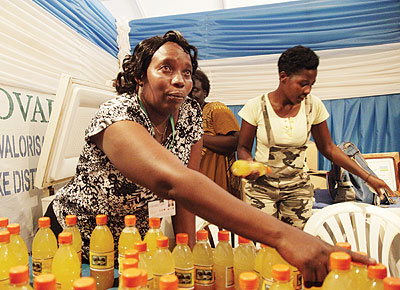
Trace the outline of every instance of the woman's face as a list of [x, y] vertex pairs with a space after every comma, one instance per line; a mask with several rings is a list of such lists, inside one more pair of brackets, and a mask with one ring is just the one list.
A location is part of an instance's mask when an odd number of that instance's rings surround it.
[[310, 94], [312, 87], [315, 83], [317, 74], [317, 70], [310, 70], [304, 69], [298, 73], [290, 76], [291, 77], [287, 76], [285, 72], [280, 73], [281, 82], [285, 96], [293, 104], [297, 104], [304, 100], [307, 95]]
[[161, 114], [171, 114], [179, 108], [192, 88], [192, 65], [190, 57], [179, 45], [173, 42], [167, 42], [158, 49], [154, 54], [147, 70], [146, 76], [143, 80], [143, 88], [141, 96], [145, 103], [153, 110]]

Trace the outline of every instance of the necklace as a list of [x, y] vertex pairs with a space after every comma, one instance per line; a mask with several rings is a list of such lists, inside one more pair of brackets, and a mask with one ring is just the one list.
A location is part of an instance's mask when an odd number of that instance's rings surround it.
[[166, 133], [168, 127], [168, 123], [166, 123], [165, 128], [163, 133], [160, 132], [158, 128], [157, 128], [153, 122], [151, 122], [153, 126], [153, 127], [160, 136], [161, 134], [161, 139], [164, 140], [164, 137]]

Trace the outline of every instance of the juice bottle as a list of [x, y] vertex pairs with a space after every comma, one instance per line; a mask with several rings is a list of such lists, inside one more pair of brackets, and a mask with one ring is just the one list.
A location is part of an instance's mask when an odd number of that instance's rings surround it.
[[29, 281], [29, 270], [28, 266], [15, 266], [10, 269], [9, 274], [10, 288], [8, 289], [23, 290], [31, 290], [34, 289], [30, 286]]
[[188, 245], [188, 234], [184, 233], [178, 233], [176, 236], [176, 245], [172, 252], [174, 258], [175, 266], [175, 274], [178, 279], [178, 287], [182, 289], [194, 289], [194, 263], [192, 251]]
[[159, 284], [160, 290], [177, 290], [178, 288], [178, 286], [179, 280], [177, 276], [172, 274], [173, 275], [165, 275], [160, 278], [160, 286]]
[[56, 290], [56, 279], [54, 274], [53, 274], [47, 273], [49, 274], [42, 274], [36, 277], [34, 277], [33, 285], [35, 290]]
[[68, 232], [61, 232], [58, 237], [59, 247], [54, 256], [52, 267], [52, 273], [56, 276], [57, 288], [63, 290], [73, 290], [73, 283], [76, 279], [80, 278], [81, 271], [79, 258], [72, 244], [72, 233]]
[[[368, 274], [367, 265], [360, 263], [355, 262], [351, 262], [351, 271], [352, 279], [353, 289], [364, 289], [368, 280]], [[367, 253], [361, 252], [356, 252], [358, 253], [367, 256]]]
[[214, 260], [215, 282], [215, 289], [219, 290], [228, 289], [234, 289], [234, 283], [233, 260], [233, 251], [232, 247], [229, 242], [230, 232], [228, 231], [222, 230], [218, 232], [218, 243], [215, 249], [214, 254]]
[[0, 217], [0, 231], [4, 231], [7, 230], [7, 226], [9, 221], [8, 222], [8, 218], [4, 217]]
[[18, 265], [23, 265], [28, 266], [29, 264], [29, 256], [28, 251], [26, 245], [24, 241], [20, 235], [20, 225], [16, 223], [12, 224], [8, 224], [7, 229], [10, 233], [10, 242], [9, 246], [11, 250], [15, 255], [17, 260]]
[[154, 289], [159, 289], [159, 285], [161, 276], [174, 274], [175, 270], [175, 265], [173, 256], [168, 247], [169, 243], [168, 237], [163, 236], [157, 238], [156, 242], [157, 246], [157, 250], [154, 253], [151, 259], [151, 263], [153, 271], [153, 275], [154, 279], [153, 284]]
[[96, 286], [97, 290], [103, 290], [111, 288], [113, 286], [114, 278], [114, 243], [112, 234], [110, 230], [107, 225], [107, 215], [96, 215], [96, 226], [92, 233], [89, 248], [90, 248], [89, 253], [90, 257], [89, 261], [90, 269], [90, 276], [94, 278], [96, 282]]
[[266, 250], [265, 248], [264, 258], [262, 266], [262, 279], [263, 279], [262, 283], [263, 283], [262, 289], [270, 289], [271, 286], [273, 282], [273, 274], [272, 269], [273, 265], [278, 264], [286, 264], [286, 262], [274, 248], [267, 246], [265, 246]]
[[195, 285], [195, 290], [213, 290], [215, 285], [214, 266], [213, 257], [213, 253], [211, 247], [208, 242], [208, 232], [205, 230], [200, 230], [196, 232], [197, 241], [193, 249], [193, 253], [195, 273], [194, 281]]
[[330, 264], [331, 270], [328, 274], [323, 283], [322, 288], [324, 290], [338, 289], [345, 290], [352, 290], [352, 281], [350, 269], [351, 259], [350, 255], [344, 252], [334, 252], [330, 254]]
[[57, 240], [53, 232], [50, 228], [50, 217], [42, 217], [38, 219], [39, 229], [35, 235], [33, 240], [32, 247], [32, 271], [34, 277], [39, 275], [43, 273], [51, 273], [53, 259], [54, 255], [57, 250]]
[[94, 278], [90, 277], [84, 277], [77, 279], [73, 284], [73, 289], [76, 290], [96, 290], [96, 282]]
[[144, 241], [146, 242], [147, 246], [147, 250], [151, 256], [153, 255], [157, 248], [156, 243], [156, 239], [159, 237], [163, 236], [163, 234], [160, 228], [160, 224], [161, 222], [160, 218], [152, 217], [154, 218], [149, 218], [149, 229], [145, 236]]
[[77, 216], [75, 215], [67, 215], [65, 219], [66, 225], [67, 225], [65, 229], [62, 231], [67, 232], [71, 232], [72, 234], [72, 243], [73, 247], [77, 253], [80, 262], [81, 264], [82, 248], [82, 241], [80, 232], [76, 224], [77, 224]]
[[[256, 272], [258, 283], [258, 289], [261, 289], [262, 285], [262, 270], [263, 262], [265, 257], [265, 253], [267, 249], [267, 246], [263, 244], [261, 244], [261, 248], [258, 251], [255, 258], [254, 269], [255, 274]], [[240, 279], [240, 276], [239, 277]]]
[[5, 289], [5, 288], [9, 283], [9, 271], [11, 267], [16, 266], [18, 265], [17, 260], [14, 254], [10, 249], [9, 245], [10, 239], [10, 235], [9, 231], [5, 230], [4, 231], [0, 231], [0, 289]]
[[125, 250], [124, 257], [119, 261], [122, 261], [122, 264], [119, 264], [119, 277], [121, 277], [122, 273], [125, 268], [124, 267], [124, 263], [125, 259], [136, 259], [138, 262], [139, 258], [139, 253], [137, 249], [132, 248], [130, 249]]
[[290, 269], [288, 265], [286, 264], [276, 264], [272, 266], [273, 280], [274, 278], [274, 280], [271, 286], [270, 290], [294, 290], [293, 285], [290, 280]]
[[394, 277], [387, 277], [383, 279], [384, 286], [384, 290], [400, 290], [400, 278]]
[[255, 290], [259, 289], [258, 285], [259, 285], [258, 281], [258, 277], [256, 273], [252, 272], [244, 272], [239, 275], [239, 286], [241, 290]]
[[[123, 265], [123, 260], [125, 256], [125, 252], [127, 249], [131, 249], [136, 241], [141, 241], [141, 237], [139, 232], [137, 228], [136, 227], [136, 216], [134, 215], [126, 215], [124, 218], [125, 223], [125, 227], [121, 233], [118, 243], [118, 259], [119, 265]], [[120, 266], [119, 270], [119, 274], [121, 275], [123, 270]]]
[[[128, 270], [126, 269], [136, 268], [137, 270], [138, 266], [138, 260], [135, 258], [129, 258], [125, 257], [123, 261], [123, 265], [120, 266], [123, 266], [123, 271]], [[122, 289], [122, 274], [119, 278], [119, 288], [117, 289]]]
[[248, 176], [252, 171], [257, 171], [259, 176], [261, 176], [272, 173], [271, 172], [271, 168], [268, 166], [260, 162], [255, 161], [243, 160], [237, 160], [232, 164], [232, 168], [231, 170], [234, 175], [244, 177]]
[[372, 265], [368, 266], [368, 281], [366, 285], [366, 289], [383, 290], [384, 290], [384, 286], [383, 281], [384, 279], [387, 275], [387, 269], [385, 265], [381, 264], [375, 264], [377, 265]]
[[239, 245], [235, 248], [233, 258], [234, 271], [235, 281], [234, 280], [236, 290], [239, 290], [239, 275], [243, 272], [248, 272], [253, 271], [255, 263], [255, 258], [256, 254], [254, 246], [251, 241], [243, 237], [239, 236], [238, 239]]
[[141, 289], [144, 290], [149, 290], [147, 283], [148, 280], [147, 275], [147, 271], [143, 269], [139, 269], [141, 272], [141, 281], [142, 279], [141, 285]]
[[141, 288], [142, 280], [141, 272], [139, 269], [135, 268], [131, 268], [129, 269], [125, 269], [121, 277], [122, 286], [118, 289], [125, 290], [130, 290], [139, 289]]
[[142, 241], [140, 241], [134, 243], [134, 248], [138, 250], [139, 252], [139, 259], [138, 268], [141, 269], [145, 270], [147, 273], [147, 286], [149, 289], [153, 287], [153, 273], [152, 268], [150, 262], [150, 256], [148, 252], [147, 251], [147, 246], [146, 242]]
[[337, 242], [336, 245], [337, 246], [350, 250], [351, 250], [351, 244], [347, 242]]

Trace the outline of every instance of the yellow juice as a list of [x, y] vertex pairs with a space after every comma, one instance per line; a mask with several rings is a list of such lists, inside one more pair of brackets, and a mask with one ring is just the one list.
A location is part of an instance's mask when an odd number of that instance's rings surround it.
[[152, 270], [150, 256], [147, 251], [147, 246], [146, 242], [142, 241], [140, 241], [134, 243], [134, 248], [138, 250], [139, 252], [139, 259], [138, 268], [146, 271], [146, 276], [147, 282], [146, 284], [149, 289], [153, 287], [153, 272]]
[[229, 242], [230, 231], [218, 231], [218, 243], [215, 249], [213, 258], [214, 258], [215, 283], [215, 289], [219, 290], [230, 289], [234, 289], [234, 283], [233, 260], [233, 251], [232, 247]]
[[112, 234], [110, 230], [107, 225], [107, 215], [96, 215], [96, 226], [92, 233], [90, 241], [90, 251], [89, 249], [90, 257], [89, 261], [90, 269], [90, 276], [94, 278], [96, 282], [96, 290], [105, 290], [110, 288], [113, 286], [114, 278], [114, 243]]
[[163, 234], [160, 228], [160, 224], [161, 222], [160, 218], [149, 218], [149, 227], [150, 227], [144, 238], [145, 243], [146, 241], [147, 246], [147, 250], [151, 256], [153, 255], [157, 248], [156, 242], [157, 238], [163, 236]]
[[[368, 281], [368, 273], [367, 266], [363, 264], [352, 262], [351, 265], [351, 272], [353, 287], [353, 289], [366, 289], [367, 285], [366, 284]], [[367, 255], [367, 253], [359, 252], [357, 253], [368, 256]]]
[[72, 245], [75, 250], [77, 253], [80, 262], [81, 264], [82, 248], [82, 240], [80, 232], [76, 224], [77, 223], [77, 219], [76, 215], [67, 215], [65, 219], [65, 220], [67, 227], [62, 231], [72, 233]]
[[354, 289], [352, 285], [352, 276], [350, 271], [351, 259], [350, 255], [344, 252], [333, 252], [330, 256], [330, 262], [331, 270], [328, 274], [324, 281], [322, 286], [322, 290], [350, 290]]
[[381, 264], [375, 264], [377, 265], [372, 265], [368, 266], [368, 277], [366, 285], [366, 289], [380, 290], [384, 290], [384, 286], [383, 279], [386, 278], [387, 274], [387, 269], [385, 265]]
[[9, 282], [9, 271], [13, 266], [17, 266], [17, 260], [15, 256], [12, 251], [11, 251], [9, 246], [10, 238], [10, 234], [9, 232], [5, 230], [6, 231], [0, 231], [0, 289], [7, 289]]
[[163, 237], [158, 237], [156, 241], [157, 245], [157, 249], [154, 253], [151, 259], [151, 263], [153, 271], [153, 289], [159, 289], [159, 284], [161, 276], [166, 275], [170, 275], [175, 273], [175, 264], [173, 256], [168, 247], [169, 243], [168, 237], [162, 236]]
[[118, 244], [118, 250], [119, 272], [119, 276], [120, 274], [121, 276], [122, 272], [121, 266], [125, 257], [125, 251], [134, 247], [134, 243], [138, 241], [141, 241], [141, 237], [139, 232], [137, 228], [136, 227], [136, 217], [133, 215], [128, 215], [124, 217], [125, 225], [125, 227], [121, 233]]
[[213, 290], [215, 286], [214, 266], [213, 257], [213, 253], [211, 247], [208, 242], [208, 232], [205, 230], [198, 230], [197, 233], [197, 241], [193, 249], [193, 253], [195, 273], [195, 287], [194, 285], [195, 290]]
[[254, 267], [254, 272], [256, 273], [257, 277], [258, 285], [258, 289], [261, 289], [262, 285], [262, 268], [264, 260], [264, 256], [267, 249], [266, 245], [262, 244], [261, 243], [261, 247], [257, 253], [255, 258]]
[[29, 264], [29, 256], [28, 251], [26, 245], [24, 241], [20, 235], [20, 225], [16, 223], [12, 224], [8, 224], [7, 229], [10, 233], [10, 244], [9, 244], [11, 251], [15, 254], [17, 261], [18, 265], [23, 265], [28, 266]]
[[178, 279], [178, 287], [182, 289], [194, 289], [194, 264], [193, 255], [191, 250], [188, 245], [188, 234], [184, 233], [180, 233], [176, 235], [176, 245], [172, 252], [175, 264], [175, 274]]
[[272, 266], [273, 280], [270, 290], [294, 290], [293, 285], [290, 280], [290, 269], [288, 265], [286, 264], [276, 264]]
[[239, 290], [239, 277], [241, 273], [253, 271], [255, 263], [255, 258], [256, 254], [254, 245], [247, 239], [240, 236], [238, 237], [239, 245], [234, 249], [233, 265], [234, 265], [235, 289]]
[[57, 250], [57, 240], [54, 234], [50, 228], [50, 217], [40, 217], [39, 220], [39, 229], [36, 234], [33, 240], [32, 249], [32, 271], [34, 277], [44, 273], [51, 273], [53, 259], [54, 255]]

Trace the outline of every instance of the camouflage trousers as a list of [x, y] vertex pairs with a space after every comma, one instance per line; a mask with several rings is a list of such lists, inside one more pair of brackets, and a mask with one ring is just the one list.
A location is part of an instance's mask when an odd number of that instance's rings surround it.
[[300, 176], [298, 175], [289, 180], [272, 179], [265, 176], [261, 177], [254, 181], [247, 182], [244, 188], [245, 202], [259, 209], [268, 214], [276, 217], [282, 221], [298, 228], [302, 229], [312, 213], [313, 199], [313, 187], [308, 176]]

